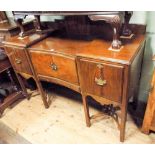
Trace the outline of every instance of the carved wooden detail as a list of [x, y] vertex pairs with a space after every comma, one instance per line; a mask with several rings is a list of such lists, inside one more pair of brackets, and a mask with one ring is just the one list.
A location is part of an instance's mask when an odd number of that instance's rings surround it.
[[91, 15], [88, 17], [92, 20], [96, 21], [100, 20], [105, 21], [111, 25], [113, 29], [113, 38], [112, 45], [111, 45], [113, 49], [120, 49], [121, 45], [121, 41], [119, 39], [120, 32], [121, 20], [119, 15], [108, 15], [110, 16], [106, 15]]

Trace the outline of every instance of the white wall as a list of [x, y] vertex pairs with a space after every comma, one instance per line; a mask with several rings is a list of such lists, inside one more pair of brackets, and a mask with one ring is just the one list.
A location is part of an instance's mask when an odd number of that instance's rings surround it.
[[131, 20], [131, 24], [132, 23], [146, 24], [147, 26], [146, 41], [146, 45], [144, 55], [142, 71], [142, 75], [140, 84], [139, 99], [140, 101], [145, 102], [147, 101], [148, 95], [148, 91], [150, 87], [150, 82], [151, 80], [154, 67], [154, 64], [152, 60], [152, 57], [155, 53], [155, 23], [154, 21], [155, 17], [155, 13], [154, 11], [140, 12], [136, 11], [138, 12], [134, 12], [134, 14]]

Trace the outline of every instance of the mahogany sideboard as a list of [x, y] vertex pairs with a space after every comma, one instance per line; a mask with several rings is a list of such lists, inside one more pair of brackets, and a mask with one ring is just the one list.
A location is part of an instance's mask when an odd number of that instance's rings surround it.
[[117, 117], [117, 113], [115, 112], [115, 108], [112, 108], [113, 111], [111, 115], [117, 119], [119, 130], [120, 128], [120, 141], [123, 142], [125, 137], [125, 127], [127, 111], [127, 107], [129, 99], [132, 100], [137, 97], [136, 96], [138, 89], [143, 53], [145, 42], [145, 36], [142, 34], [137, 35], [135, 39], [130, 43], [126, 44], [121, 48], [119, 52], [109, 50], [110, 45], [110, 41], [105, 41], [100, 39], [96, 39], [89, 41], [66, 39], [58, 37], [48, 37], [42, 36], [38, 34], [32, 34], [21, 39], [19, 36], [13, 37], [8, 39], [3, 42], [5, 46], [6, 52], [10, 60], [12, 65], [16, 72], [22, 75], [28, 75], [34, 78], [36, 82], [46, 108], [49, 106], [46, 96], [41, 85], [41, 81], [46, 81], [51, 82], [62, 85], [74, 90], [82, 95], [86, 121], [87, 126], [91, 126], [91, 116], [89, 113], [89, 106], [87, 101], [87, 97], [90, 96], [97, 101], [102, 105], [114, 105], [114, 107], [119, 107], [121, 111], [121, 115], [120, 122]]
[[[125, 137], [125, 128], [128, 100], [135, 100], [137, 96], [143, 54], [145, 42], [144, 30], [139, 26], [132, 25], [136, 33], [136, 38], [125, 44], [118, 50], [109, 49], [111, 42], [100, 39], [95, 39], [90, 41], [67, 39], [60, 36], [37, 34], [30, 34], [23, 37], [17, 36], [6, 39], [3, 43], [5, 47], [5, 50], [16, 73], [26, 77], [32, 77], [36, 82], [38, 88], [43, 100], [44, 106], [48, 109], [49, 105], [46, 95], [41, 85], [41, 81], [46, 81], [55, 83], [72, 89], [82, 95], [87, 127], [91, 125], [91, 116], [89, 113], [89, 107], [87, 97], [89, 96], [99, 102], [103, 107], [103, 111], [109, 110], [108, 114], [112, 116], [116, 121], [120, 130], [120, 141], [123, 142]], [[117, 106], [121, 111], [121, 116], [119, 120], [116, 112]]]

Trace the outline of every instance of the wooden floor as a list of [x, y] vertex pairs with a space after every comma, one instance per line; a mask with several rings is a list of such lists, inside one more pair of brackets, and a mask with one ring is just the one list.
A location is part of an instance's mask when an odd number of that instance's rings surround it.
[[20, 135], [14, 131], [4, 124], [5, 123], [0, 122], [0, 144], [30, 144], [30, 142], [29, 142]]
[[[99, 118], [92, 121], [92, 125], [90, 128], [86, 127], [83, 109], [81, 98], [79, 94], [67, 92], [67, 90], [60, 91], [58, 87], [56, 92], [54, 89], [55, 93], [51, 93], [51, 100], [52, 102], [49, 109], [45, 109], [42, 102], [40, 95], [33, 97], [28, 101], [26, 99], [15, 105], [5, 110], [4, 115], [0, 121], [2, 123], [14, 132], [25, 139], [26, 139], [25, 143], [51, 143], [76, 144], [83, 143], [94, 144], [101, 143], [99, 144], [112, 143], [119, 143], [119, 131], [116, 124], [112, 118], [106, 117]], [[155, 143], [155, 134], [151, 133], [150, 135], [146, 135], [140, 132], [140, 131], [134, 123], [128, 114], [127, 120], [126, 133], [126, 139], [124, 143]], [[91, 114], [97, 113], [98, 111], [92, 107], [90, 110]], [[12, 143], [16, 143], [18, 141], [12, 141]], [[19, 140], [19, 144], [20, 143], [24, 142]]]

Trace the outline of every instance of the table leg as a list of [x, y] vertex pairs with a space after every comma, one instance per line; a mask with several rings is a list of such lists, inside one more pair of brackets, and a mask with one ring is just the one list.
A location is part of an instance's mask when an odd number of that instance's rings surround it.
[[27, 90], [20, 75], [17, 75], [19, 74], [15, 72], [17, 78], [21, 87], [23, 95], [24, 95], [29, 101], [30, 97], [27, 92]]
[[82, 97], [84, 109], [86, 122], [87, 127], [90, 127], [91, 125], [90, 120], [89, 107], [87, 101], [87, 96], [83, 94], [82, 93]]

